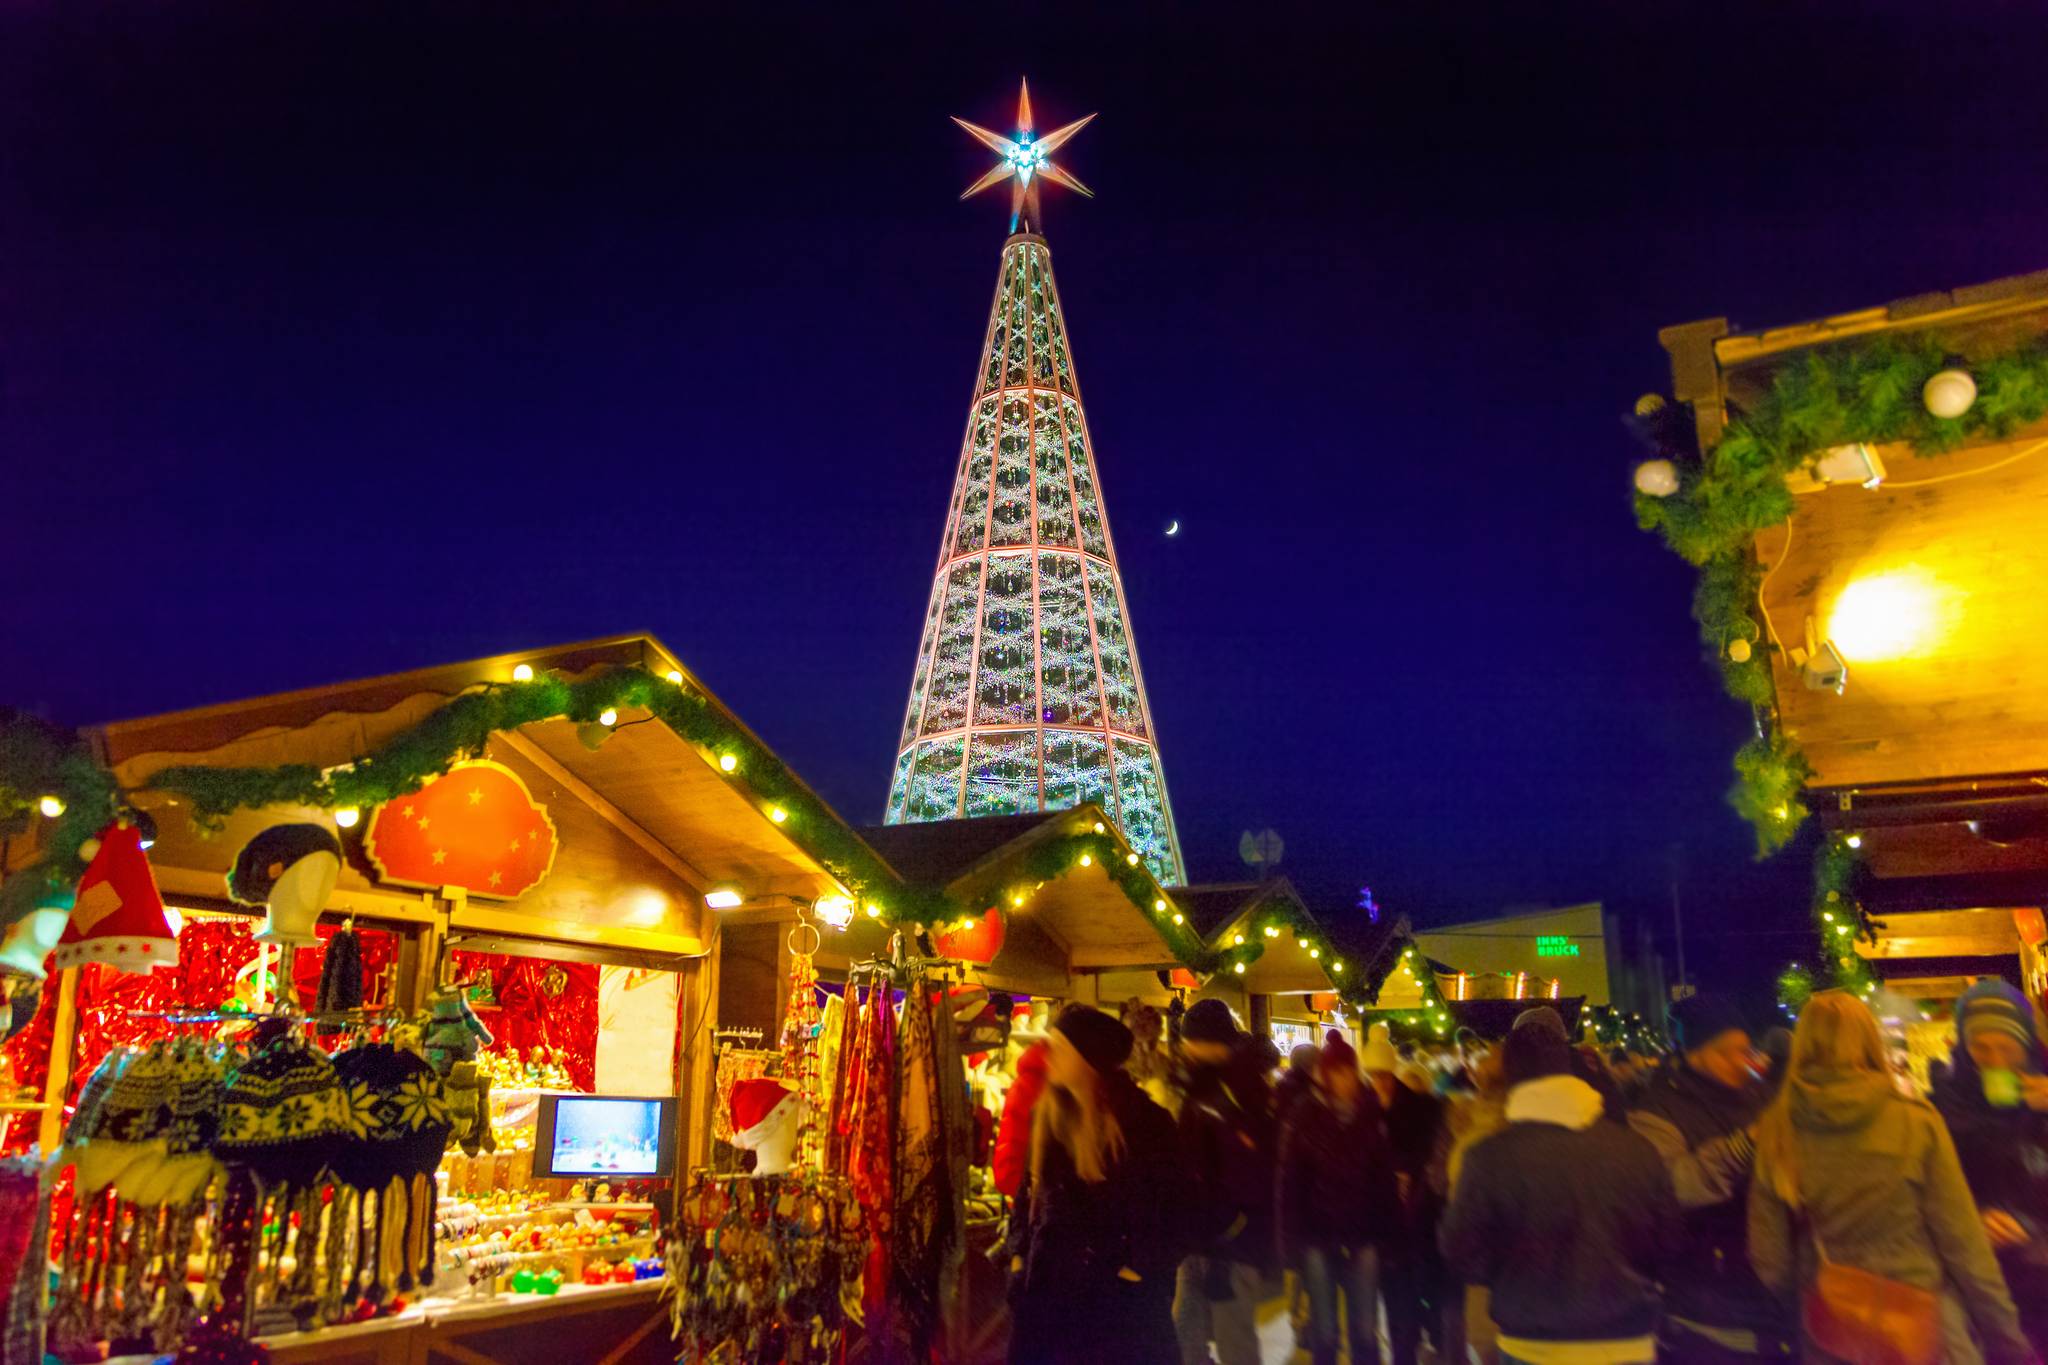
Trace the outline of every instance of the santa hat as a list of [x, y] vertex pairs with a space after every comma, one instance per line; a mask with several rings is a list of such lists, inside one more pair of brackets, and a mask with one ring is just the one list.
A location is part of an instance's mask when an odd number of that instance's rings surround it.
[[764, 1077], [742, 1080], [733, 1085], [731, 1103], [732, 1125], [739, 1146], [752, 1145], [744, 1139], [762, 1136], [752, 1131], [764, 1127], [785, 1105], [793, 1103], [796, 1092], [778, 1080]]
[[116, 822], [102, 830], [78, 889], [70, 920], [54, 951], [54, 964], [59, 971], [94, 960], [124, 971], [146, 973], [158, 965], [171, 965], [177, 962], [177, 946], [137, 828]]

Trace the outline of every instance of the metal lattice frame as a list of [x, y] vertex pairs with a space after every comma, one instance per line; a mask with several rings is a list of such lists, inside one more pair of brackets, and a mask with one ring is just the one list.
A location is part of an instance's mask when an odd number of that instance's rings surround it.
[[1185, 880], [1152, 725], [1046, 243], [1035, 233], [1018, 233], [1007, 241], [921, 641], [886, 814], [889, 824], [1024, 812], [1095, 802], [1108, 812], [1163, 883]]

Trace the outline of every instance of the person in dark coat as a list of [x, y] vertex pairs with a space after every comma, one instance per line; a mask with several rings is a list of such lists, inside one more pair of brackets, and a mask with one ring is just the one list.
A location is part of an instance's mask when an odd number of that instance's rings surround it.
[[1319, 1051], [1313, 1044], [1298, 1044], [1291, 1049], [1288, 1056], [1288, 1068], [1273, 1085], [1273, 1106], [1276, 1123], [1284, 1128], [1294, 1104], [1312, 1094]]
[[1360, 1063], [1385, 1118], [1400, 1215], [1381, 1245], [1380, 1290], [1386, 1310], [1392, 1365], [1414, 1365], [1425, 1317], [1432, 1318], [1432, 1338], [1442, 1336], [1440, 1323], [1431, 1312], [1446, 1298], [1446, 1277], [1436, 1247], [1437, 1220], [1442, 1207], [1429, 1178], [1431, 1164], [1438, 1156], [1443, 1123], [1443, 1102], [1398, 1081], [1399, 1058], [1386, 1023], [1372, 1024]]
[[1487, 1286], [1503, 1363], [1566, 1358], [1614, 1365], [1654, 1361], [1658, 1298], [1655, 1277], [1660, 1262], [1682, 1229], [1669, 1175], [1654, 1148], [1624, 1126], [1604, 1117], [1601, 1095], [1573, 1073], [1572, 1053], [1560, 1030], [1517, 1025], [1503, 1045], [1503, 1064], [1509, 1084], [1504, 1128], [1469, 1148], [1441, 1227], [1441, 1244], [1451, 1270], [1468, 1283]]
[[[1354, 1049], [1334, 1033], [1318, 1058], [1314, 1091], [1296, 1103], [1281, 1134], [1276, 1183], [1276, 1237], [1284, 1262], [1298, 1272], [1309, 1299], [1310, 1315], [1304, 1342], [1315, 1365], [1335, 1365], [1341, 1345], [1347, 1344], [1353, 1362], [1377, 1361], [1378, 1284], [1381, 1249], [1398, 1231], [1399, 1215], [1393, 1159], [1381, 1106], [1361, 1075]], [[1342, 1337], [1339, 1326], [1339, 1299], [1342, 1303]]]
[[1181, 1144], [1193, 1183], [1196, 1251], [1180, 1264], [1173, 1313], [1183, 1365], [1201, 1365], [1209, 1360], [1213, 1340], [1219, 1365], [1261, 1365], [1256, 1316], [1264, 1273], [1273, 1260], [1274, 1129], [1265, 1074], [1251, 1040], [1239, 1030], [1225, 1001], [1205, 998], [1188, 1009], [1180, 1031], [1185, 1083], [1179, 1118]]
[[1701, 993], [1679, 1003], [1672, 1013], [1679, 1050], [1642, 1087], [1628, 1116], [1629, 1125], [1655, 1147], [1667, 1165], [1685, 1220], [1684, 1232], [1667, 1267], [1665, 1316], [1660, 1335], [1660, 1360], [1683, 1365], [1750, 1365], [1751, 1361], [1795, 1359], [1797, 1330], [1781, 1302], [1758, 1281], [1748, 1254], [1748, 1193], [1754, 1157], [1754, 1131], [1765, 1100], [1744, 1018], [1730, 1002]]
[[1957, 1002], [1957, 1039], [1946, 1075], [1936, 1077], [1932, 1097], [1954, 1141], [1961, 1165], [2020, 1316], [2021, 1328], [2036, 1351], [2048, 1356], [2048, 1054], [2038, 1034], [2033, 1012], [2025, 997], [2002, 981], [1986, 980], [1970, 988]]
[[1132, 1034], [1117, 1019], [1087, 1006], [1069, 1004], [1055, 1019], [1048, 1042], [1046, 1088], [1035, 1109], [1030, 1178], [1030, 1205], [1015, 1305], [1011, 1365], [1178, 1365], [1172, 1310], [1176, 1267], [1187, 1249], [1184, 1219], [1192, 1197], [1172, 1117], [1147, 1097], [1121, 1068], [1133, 1049]]

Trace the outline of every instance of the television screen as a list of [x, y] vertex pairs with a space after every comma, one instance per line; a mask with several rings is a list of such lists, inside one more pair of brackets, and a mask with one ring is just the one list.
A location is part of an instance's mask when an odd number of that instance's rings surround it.
[[542, 1096], [536, 1122], [534, 1175], [538, 1177], [667, 1178], [674, 1173], [674, 1098], [666, 1097], [593, 1096], [557, 1094]]

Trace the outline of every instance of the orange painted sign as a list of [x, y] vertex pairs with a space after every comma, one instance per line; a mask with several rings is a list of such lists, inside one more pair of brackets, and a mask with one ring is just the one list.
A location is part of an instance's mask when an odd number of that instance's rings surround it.
[[384, 882], [426, 889], [456, 886], [475, 897], [510, 900], [535, 887], [550, 871], [558, 847], [556, 831], [543, 805], [536, 803], [519, 777], [501, 764], [479, 761], [459, 765], [417, 792], [379, 807], [371, 819], [363, 846]]
[[991, 908], [968, 927], [951, 929], [934, 934], [934, 947], [941, 956], [985, 966], [991, 963], [1001, 950], [1006, 934], [1006, 926], [1000, 910]]

